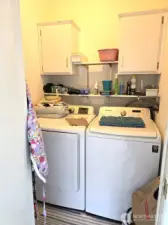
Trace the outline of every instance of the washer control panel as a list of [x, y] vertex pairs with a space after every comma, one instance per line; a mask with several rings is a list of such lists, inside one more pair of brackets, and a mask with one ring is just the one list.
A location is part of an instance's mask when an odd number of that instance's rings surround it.
[[128, 113], [124, 110], [120, 110], [122, 111], [120, 113], [122, 117], [126, 116], [127, 114]]
[[101, 107], [99, 111], [99, 117], [106, 116], [112, 116], [121, 117], [119, 116], [126, 117], [134, 117], [145, 118], [149, 118], [150, 120], [150, 110], [146, 108], [139, 108], [123, 107]]

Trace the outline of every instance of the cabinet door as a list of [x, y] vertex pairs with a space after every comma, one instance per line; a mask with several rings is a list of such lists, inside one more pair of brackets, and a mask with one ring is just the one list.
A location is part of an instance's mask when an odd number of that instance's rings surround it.
[[69, 63], [71, 51], [70, 47], [71, 43], [71, 25], [67, 24], [62, 24], [64, 25], [57, 25], [41, 26], [40, 29], [40, 43], [41, 55], [42, 73], [45, 74], [69, 74], [70, 72], [70, 63]]
[[163, 18], [161, 14], [146, 14], [144, 15], [138, 15], [130, 17], [124, 17], [120, 19], [121, 29], [120, 46], [119, 67], [119, 73], [157, 73], [161, 47], [161, 42], [163, 29]]

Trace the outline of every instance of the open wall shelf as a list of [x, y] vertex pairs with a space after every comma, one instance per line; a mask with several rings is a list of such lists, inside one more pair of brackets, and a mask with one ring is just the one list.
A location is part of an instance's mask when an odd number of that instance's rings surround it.
[[94, 66], [99, 65], [108, 65], [112, 66], [113, 65], [117, 65], [118, 63], [118, 61], [107, 61], [105, 62], [76, 62], [72, 63], [75, 65], [84, 66], [93, 66], [96, 65]]
[[155, 99], [160, 97], [158, 96], [146, 96], [130, 95], [99, 95], [101, 94], [97, 95], [90, 94], [88, 95], [84, 95], [78, 94], [80, 95], [72, 94], [63, 94], [59, 93], [61, 94], [51, 93], [44, 93], [45, 96], [61, 96], [76, 97], [103, 97], [118, 98], [130, 98], [149, 99], [149, 98], [152, 99], [150, 98]]

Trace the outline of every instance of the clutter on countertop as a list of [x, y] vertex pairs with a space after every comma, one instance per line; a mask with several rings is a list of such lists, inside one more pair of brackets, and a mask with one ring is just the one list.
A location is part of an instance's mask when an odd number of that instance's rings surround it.
[[110, 61], [118, 61], [119, 50], [116, 48], [112, 49], [102, 49], [98, 50], [99, 54], [99, 57], [101, 62]]
[[158, 196], [160, 182], [160, 178], [158, 176], [156, 179], [144, 186], [140, 189], [133, 193], [132, 198], [132, 202], [133, 216], [135, 225], [146, 225], [146, 224], [150, 225], [154, 225], [155, 223], [156, 216], [156, 212]]
[[62, 101], [60, 96], [47, 96], [50, 97], [56, 97], [54, 98], [49, 99], [51, 100], [47, 100], [45, 99], [41, 100], [39, 104], [35, 106], [35, 109], [38, 117], [41, 117], [46, 118], [51, 117], [48, 115], [51, 115], [53, 117], [54, 114], [54, 118], [61, 118], [71, 113], [70, 112], [68, 105], [68, 104]]

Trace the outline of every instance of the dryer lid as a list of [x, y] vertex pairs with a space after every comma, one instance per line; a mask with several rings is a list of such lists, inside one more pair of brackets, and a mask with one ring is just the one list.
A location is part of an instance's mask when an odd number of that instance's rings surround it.
[[42, 130], [57, 131], [68, 132], [72, 132], [85, 131], [87, 127], [85, 126], [71, 126], [67, 119], [81, 119], [81, 118], [86, 120], [88, 124], [95, 118], [95, 115], [69, 115], [64, 118], [57, 119], [51, 118], [40, 118], [38, 119], [40, 126]]

